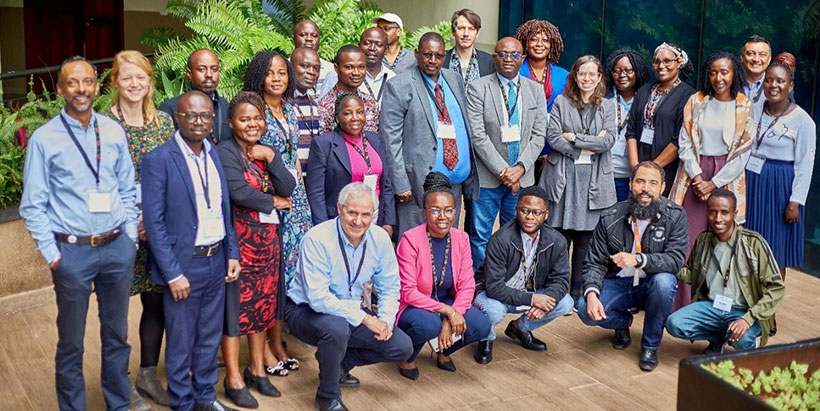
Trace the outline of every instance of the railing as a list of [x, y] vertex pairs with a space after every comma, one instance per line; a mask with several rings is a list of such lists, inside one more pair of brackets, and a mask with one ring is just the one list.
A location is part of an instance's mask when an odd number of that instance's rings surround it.
[[[58, 71], [62, 65], [55, 65], [53, 66], [43, 67], [34, 69], [30, 69], [18, 71], [9, 71], [4, 73], [0, 73], [0, 81], [24, 77], [28, 77], [32, 75], [36, 75], [54, 72]], [[108, 58], [98, 59], [89, 61], [94, 65], [105, 64], [113, 62], [114, 57], [110, 57]], [[154, 53], [143, 54], [148, 58], [154, 57]]]

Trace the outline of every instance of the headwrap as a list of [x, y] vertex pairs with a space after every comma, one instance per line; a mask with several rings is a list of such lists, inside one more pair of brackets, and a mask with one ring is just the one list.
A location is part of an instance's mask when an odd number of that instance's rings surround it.
[[656, 55], [660, 51], [665, 49], [671, 51], [680, 61], [681, 66], [685, 65], [689, 60], [687, 53], [682, 49], [673, 45], [664, 42], [655, 48], [653, 55]]

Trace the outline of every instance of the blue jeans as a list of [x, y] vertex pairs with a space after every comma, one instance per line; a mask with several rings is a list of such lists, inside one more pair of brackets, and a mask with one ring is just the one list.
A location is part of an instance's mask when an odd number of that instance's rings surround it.
[[[728, 312], [714, 308], [711, 301], [698, 301], [681, 308], [670, 315], [667, 320], [665, 326], [670, 335], [677, 338], [693, 341], [698, 340], [705, 340], [711, 343], [720, 343], [728, 340], [728, 324], [740, 318], [745, 314], [746, 310], [734, 307]], [[757, 338], [761, 333], [761, 327], [759, 322], [755, 322], [738, 341], [728, 343], [737, 350], [743, 350], [755, 348]]]
[[[413, 353], [406, 361], [413, 362], [427, 341], [438, 336], [441, 331], [441, 323], [445, 315], [413, 307], [407, 307], [402, 313], [396, 325], [409, 336], [413, 345]], [[466, 330], [462, 338], [451, 347], [442, 353], [449, 356], [460, 348], [487, 337], [490, 331], [490, 323], [486, 316], [476, 307], [470, 307], [464, 315], [466, 323]], [[453, 304], [453, 299], [441, 301], [449, 305]]]
[[677, 288], [677, 280], [674, 274], [668, 273], [654, 273], [641, 280], [637, 287], [632, 286], [633, 277], [622, 278], [618, 277], [605, 278], [599, 297], [605, 311], [606, 318], [600, 321], [595, 321], [588, 316], [586, 298], [580, 297], [577, 303], [579, 318], [586, 324], [592, 326], [599, 326], [609, 329], [617, 329], [628, 328], [632, 322], [632, 315], [629, 311], [630, 308], [644, 309], [645, 313], [643, 332], [641, 343], [641, 348], [657, 350], [660, 346], [665, 321], [670, 313]]
[[518, 199], [518, 195], [513, 195], [508, 187], [502, 184], [498, 187], [492, 189], [486, 188], [480, 188], [479, 199], [472, 201], [473, 230], [470, 233], [470, 239], [474, 270], [478, 269], [484, 261], [486, 248], [489, 239], [491, 235], [496, 216], [500, 214], [499, 218], [501, 227], [515, 217], [515, 209]]
[[630, 191], [629, 188], [629, 178], [615, 178], [614, 180], [615, 184], [617, 200], [619, 202], [626, 200], [629, 196]]
[[[517, 306], [506, 304], [487, 296], [486, 291], [482, 291], [474, 300], [474, 305], [482, 311], [487, 317], [491, 324], [490, 331], [486, 339], [481, 341], [493, 341], [497, 338], [494, 330], [497, 325], [502, 322], [508, 313], [525, 313], [528, 309], [518, 309]], [[532, 331], [545, 325], [555, 319], [572, 311], [573, 302], [572, 298], [567, 294], [561, 300], [557, 302], [556, 306], [540, 320], [530, 320], [523, 314], [516, 320], [521, 331]], [[535, 292], [543, 294], [544, 290], [542, 289]]]

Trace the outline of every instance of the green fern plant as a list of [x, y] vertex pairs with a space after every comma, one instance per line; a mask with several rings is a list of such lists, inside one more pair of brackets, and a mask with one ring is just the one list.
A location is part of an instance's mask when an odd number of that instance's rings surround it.
[[408, 34], [407, 33], [403, 33], [399, 40], [402, 47], [413, 50], [417, 48], [421, 36], [428, 32], [435, 32], [442, 36], [445, 41], [445, 48], [449, 49], [453, 47], [453, 42], [451, 34], [451, 23], [448, 21], [442, 21], [431, 27], [427, 26], [423, 26]]

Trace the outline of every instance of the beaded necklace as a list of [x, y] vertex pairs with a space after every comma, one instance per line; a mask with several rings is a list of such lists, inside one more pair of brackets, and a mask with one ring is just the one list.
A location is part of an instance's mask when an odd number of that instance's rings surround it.
[[437, 299], [438, 294], [437, 290], [439, 286], [443, 285], [445, 277], [445, 273], [451, 250], [451, 240], [449, 232], [446, 236], [446, 242], [443, 263], [440, 270], [437, 270], [435, 260], [432, 237], [429, 231], [427, 231], [428, 243], [429, 243], [432, 267], [433, 285], [433, 296]]
[[648, 127], [654, 128], [655, 115], [660, 103], [666, 95], [676, 87], [682, 83], [679, 77], [674, 82], [671, 87], [664, 91], [660, 90], [660, 83], [655, 83], [652, 87], [649, 101], [646, 105], [644, 115], [645, 117], [644, 122]]

